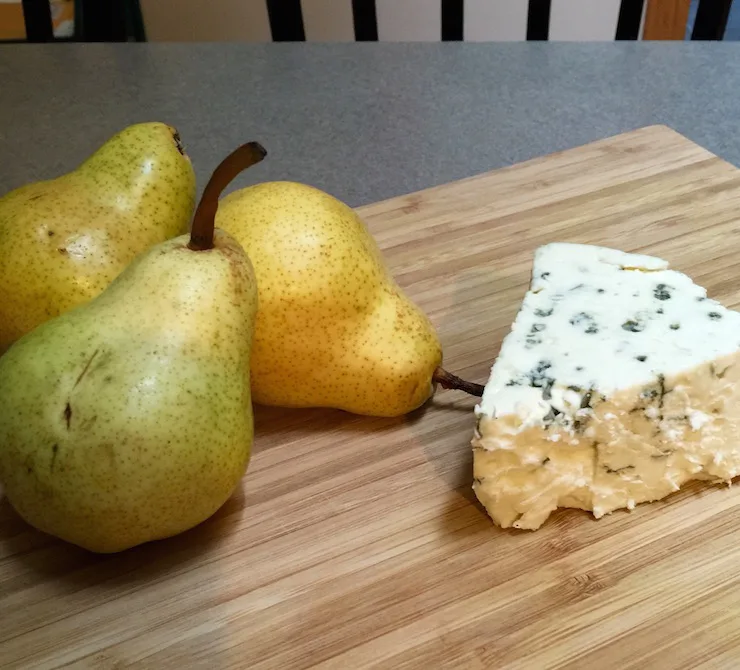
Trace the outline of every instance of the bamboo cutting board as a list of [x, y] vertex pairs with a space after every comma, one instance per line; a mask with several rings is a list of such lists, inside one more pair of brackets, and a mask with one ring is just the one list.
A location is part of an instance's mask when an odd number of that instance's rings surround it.
[[[471, 490], [473, 399], [444, 391], [424, 409], [402, 420], [368, 419], [330, 411], [292, 411], [258, 408], [255, 452], [241, 490], [209, 521], [181, 536], [112, 556], [95, 556], [35, 532], [0, 503], [0, 667], [197, 668], [508, 668], [688, 669], [740, 668], [740, 490], [697, 483], [665, 500], [597, 520], [581, 511], [559, 511], [537, 532], [496, 529], [476, 502]], [[466, 180], [372, 205], [360, 209], [402, 285], [430, 314], [444, 345], [447, 369], [483, 383], [527, 288], [534, 248], [550, 241], [594, 243], [663, 256], [729, 306], [740, 307], [740, 171], [665, 127], [652, 127]]]

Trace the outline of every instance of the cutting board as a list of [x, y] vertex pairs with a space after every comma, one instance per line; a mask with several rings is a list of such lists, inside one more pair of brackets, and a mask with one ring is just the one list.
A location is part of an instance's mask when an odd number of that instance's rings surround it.
[[[7, 668], [93, 667], [182, 668], [493, 668], [684, 669], [740, 667], [740, 489], [706, 484], [692, 485], [663, 501], [595, 520], [583, 511], [560, 510], [537, 532], [496, 529], [471, 493], [473, 399], [455, 391], [440, 392], [425, 408], [399, 420], [363, 418], [332, 411], [292, 411], [258, 408], [254, 455], [241, 490], [212, 518], [187, 534], [111, 556], [92, 555], [31, 530], [3, 502], [0, 506], [0, 667]], [[550, 241], [592, 243], [663, 256], [731, 307], [740, 304], [740, 171], [666, 127], [651, 127], [483, 175], [364, 207], [360, 209], [400, 282], [431, 317], [442, 339], [447, 369], [483, 383], [527, 288], [534, 248]]]

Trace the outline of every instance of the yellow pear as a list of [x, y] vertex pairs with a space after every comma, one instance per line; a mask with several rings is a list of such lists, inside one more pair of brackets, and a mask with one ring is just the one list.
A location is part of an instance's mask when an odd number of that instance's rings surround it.
[[47, 320], [88, 301], [100, 293], [138, 254], [151, 246], [186, 232], [193, 211], [195, 196], [195, 175], [189, 159], [185, 154], [176, 130], [162, 123], [153, 122], [130, 125], [107, 141], [75, 170], [54, 179], [29, 184], [8, 193], [0, 199], [0, 282], [4, 297], [0, 304], [0, 353], [21, 336]]
[[264, 158], [264, 151], [256, 142], [240, 148], [218, 168], [207, 188], [194, 219], [192, 233], [158, 244], [138, 256], [103, 292], [89, 302], [48, 321], [18, 340], [0, 360], [0, 481], [12, 506], [34, 527], [94, 552], [114, 552], [185, 531], [211, 516], [232, 493], [249, 465], [253, 433], [249, 364], [254, 319], [257, 308], [257, 287], [251, 263], [238, 243], [224, 231], [214, 231], [214, 213], [220, 191], [235, 173]]
[[405, 295], [387, 269], [377, 244], [358, 215], [346, 204], [319, 189], [300, 183], [280, 181], [257, 184], [231, 193], [222, 200], [217, 215], [217, 226], [231, 233], [240, 242], [252, 260], [257, 278], [260, 304], [257, 318], [252, 357], [252, 386], [255, 403], [288, 407], [331, 407], [363, 415], [399, 416], [418, 408], [432, 395], [435, 381], [446, 387], [455, 385], [453, 377], [441, 370], [442, 348], [429, 318]]

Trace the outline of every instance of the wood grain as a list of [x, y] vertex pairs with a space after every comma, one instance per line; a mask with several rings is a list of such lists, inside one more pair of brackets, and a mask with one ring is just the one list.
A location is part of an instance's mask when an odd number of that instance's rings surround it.
[[690, 10], [691, 0], [647, 0], [643, 36], [643, 40], [684, 40]]
[[[444, 391], [423, 410], [402, 420], [367, 419], [329, 411], [288, 411], [258, 408], [255, 453], [241, 490], [210, 521], [178, 537], [108, 557], [91, 555], [29, 529], [4, 502], [0, 507], [0, 663], [3, 668], [235, 668], [535, 668], [661, 669], [734, 668], [740, 655], [740, 493], [737, 489], [696, 483], [666, 500], [596, 520], [581, 511], [560, 510], [537, 532], [495, 529], [471, 493], [472, 399]], [[402, 285], [428, 312], [440, 333], [448, 369], [483, 383], [526, 290], [535, 247], [554, 240], [595, 243], [662, 256], [706, 286], [711, 295], [734, 307], [740, 306], [740, 171], [665, 127], [653, 127], [360, 209]]]

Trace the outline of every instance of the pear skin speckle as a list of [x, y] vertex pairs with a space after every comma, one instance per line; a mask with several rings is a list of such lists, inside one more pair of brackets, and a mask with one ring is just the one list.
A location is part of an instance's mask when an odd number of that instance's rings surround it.
[[332, 407], [363, 415], [390, 416], [404, 415], [424, 403], [432, 393], [432, 374], [443, 358], [440, 343], [429, 319], [401, 290], [386, 267], [376, 242], [354, 210], [332, 196], [308, 185], [291, 182], [267, 182], [233, 192], [221, 201], [215, 224], [233, 235], [241, 243], [254, 264], [259, 290], [259, 304], [252, 359], [253, 396], [256, 403], [289, 407]]
[[137, 255], [152, 246], [186, 232], [195, 206], [195, 175], [189, 159], [181, 152], [176, 130], [164, 124], [155, 122], [132, 125], [111, 138], [75, 170], [57, 178], [23, 186], [0, 198], [0, 284], [3, 288], [3, 300], [0, 304], [0, 354], [20, 337], [42, 323], [88, 301], [103, 291]]
[[177, 237], [142, 253], [97, 299], [48, 321], [16, 342], [0, 360], [0, 476], [8, 500], [24, 519], [41, 530], [95, 552], [113, 552], [185, 531], [211, 516], [230, 496], [248, 467], [253, 437], [249, 363], [258, 296], [253, 267], [241, 247], [229, 235], [217, 230], [214, 249], [198, 252], [187, 249], [188, 236]]

